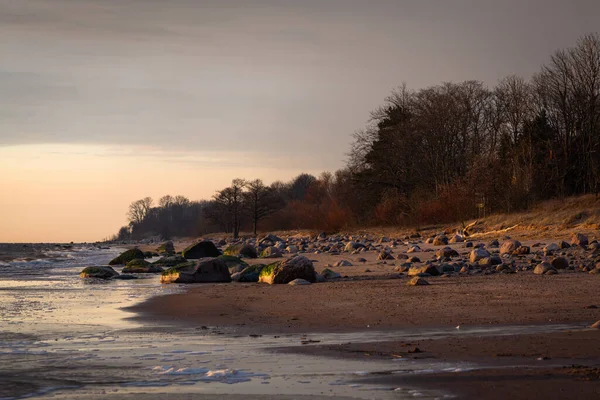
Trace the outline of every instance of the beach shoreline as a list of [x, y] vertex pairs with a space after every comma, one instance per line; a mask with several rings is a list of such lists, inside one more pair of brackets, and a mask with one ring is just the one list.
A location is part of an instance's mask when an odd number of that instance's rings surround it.
[[[600, 395], [600, 349], [595, 344], [600, 338], [600, 330], [584, 329], [600, 318], [600, 303], [595, 298], [598, 282], [587, 274], [568, 273], [552, 276], [538, 276], [531, 273], [457, 276], [429, 278], [430, 285], [423, 287], [406, 287], [407, 276], [364, 277], [357, 269], [345, 280], [301, 287], [245, 283], [195, 285], [178, 294], [154, 297], [126, 310], [135, 313], [134, 320], [143, 325], [173, 325], [233, 336], [305, 335], [306, 346], [268, 349], [272, 351], [368, 361], [373, 358], [418, 360], [428, 358], [458, 365], [471, 364], [478, 365], [476, 369], [426, 374], [398, 374], [357, 379], [357, 382], [388, 386], [434, 389], [464, 398], [535, 398], [539, 394], [551, 395], [555, 398], [569, 398], [574, 393], [584, 399]], [[425, 331], [438, 329], [464, 331], [473, 328], [495, 328], [499, 333], [487, 335], [472, 334], [440, 336], [433, 339], [407, 340], [369, 339], [370, 332]], [[322, 345], [313, 337], [344, 332], [363, 333], [364, 341]], [[518, 325], [543, 327], [564, 323], [569, 329], [557, 332], [510, 333], [510, 328]]]

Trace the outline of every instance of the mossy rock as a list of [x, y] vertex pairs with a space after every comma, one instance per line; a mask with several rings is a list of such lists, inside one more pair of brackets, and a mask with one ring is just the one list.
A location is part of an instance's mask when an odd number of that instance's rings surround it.
[[258, 281], [271, 284], [286, 284], [296, 279], [303, 279], [310, 282], [316, 282], [316, 275], [312, 262], [304, 256], [298, 256], [273, 263], [268, 265], [261, 270]]
[[184, 256], [178, 255], [172, 255], [174, 256], [169, 256], [163, 257], [156, 261], [152, 263], [155, 266], [161, 267], [168, 268], [187, 262], [188, 260], [183, 257]]
[[175, 266], [162, 273], [161, 279], [161, 283], [224, 283], [231, 282], [231, 276], [226, 264], [221, 260], [217, 258], [212, 258], [189, 262]]
[[158, 253], [162, 254], [171, 255], [175, 254], [175, 248], [172, 241], [167, 241], [159, 246], [156, 250]]
[[197, 262], [195, 261], [187, 261], [182, 263], [181, 263], [171, 267], [166, 270], [161, 274], [165, 276], [184, 271], [194, 268]]
[[130, 261], [137, 259], [144, 259], [144, 254], [140, 249], [134, 248], [136, 249], [131, 249], [126, 251], [120, 255], [109, 262], [109, 265], [126, 265]]
[[224, 255], [240, 257], [257, 258], [258, 256], [256, 249], [252, 245], [246, 244], [241, 243], [230, 246], [224, 251]]
[[91, 266], [83, 269], [79, 277], [83, 278], [110, 279], [114, 277], [119, 275], [112, 267], [106, 266]]
[[266, 247], [260, 254], [261, 259], [262, 258], [277, 258], [284, 257], [282, 253], [278, 248], [273, 246]]
[[205, 240], [194, 244], [185, 249], [182, 253], [183, 257], [187, 259], [197, 259], [211, 257], [217, 257], [222, 254], [211, 241]]
[[122, 273], [155, 273], [162, 272], [164, 268], [162, 268], [142, 259], [135, 259], [131, 261], [123, 268]]

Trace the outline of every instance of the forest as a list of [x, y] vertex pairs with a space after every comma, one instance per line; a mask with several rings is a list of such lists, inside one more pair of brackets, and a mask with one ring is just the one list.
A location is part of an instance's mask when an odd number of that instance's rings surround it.
[[167, 238], [178, 236], [195, 236], [213, 232], [230, 232], [235, 238], [242, 232], [299, 229], [311, 229], [333, 232], [349, 228], [375, 226], [415, 226], [462, 221], [492, 213], [525, 210], [542, 200], [600, 192], [600, 35], [590, 34], [580, 38], [573, 47], [556, 51], [530, 80], [514, 75], [502, 78], [494, 88], [488, 88], [480, 81], [441, 84], [416, 90], [404, 84], [393, 90], [380, 107], [373, 110], [368, 125], [355, 133], [345, 167], [335, 172], [325, 172], [317, 177], [303, 173], [287, 182], [275, 182], [266, 186], [262, 180], [234, 179], [229, 187], [216, 192], [212, 199], [193, 202], [182, 196], [163, 196], [156, 205], [150, 197], [133, 202], [129, 207], [128, 224], [120, 229], [113, 239], [137, 239], [158, 235]]

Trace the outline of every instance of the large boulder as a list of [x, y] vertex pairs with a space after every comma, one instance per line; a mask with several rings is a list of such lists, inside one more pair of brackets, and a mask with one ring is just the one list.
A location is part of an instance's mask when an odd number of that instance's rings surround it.
[[224, 251], [224, 255], [231, 256], [240, 257], [253, 258], [257, 258], [258, 256], [256, 249], [252, 245], [241, 243], [230, 246]]
[[81, 279], [82, 278], [110, 279], [119, 275], [112, 267], [106, 266], [91, 266], [84, 268], [80, 274]]
[[222, 255], [218, 257], [217, 258], [224, 262], [227, 266], [231, 273], [241, 272], [244, 268], [248, 267], [248, 264], [239, 258], [234, 256], [226, 255]]
[[316, 282], [316, 276], [313, 264], [309, 259], [303, 256], [295, 256], [297, 257], [290, 258], [280, 261], [271, 264], [262, 269], [258, 281], [271, 284], [286, 284], [298, 278], [312, 282]]
[[142, 259], [134, 259], [126, 264], [121, 273], [154, 273], [163, 272], [163, 268], [147, 261]]
[[239, 282], [258, 282], [260, 273], [265, 266], [266, 265], [260, 264], [248, 266], [241, 271], [236, 273], [232, 274], [232, 280]]
[[588, 246], [589, 242], [587, 236], [580, 233], [575, 233], [574, 235], [573, 233], [571, 240], [571, 244], [577, 246], [584, 247]]
[[218, 257], [221, 253], [214, 244], [212, 241], [204, 240], [190, 246], [183, 251], [182, 254], [186, 259], [198, 259], [210, 257]]
[[166, 256], [161, 258], [153, 263], [153, 265], [160, 267], [168, 268], [187, 262], [187, 259], [180, 255], [175, 255], [171, 256]]
[[423, 265], [421, 266], [413, 266], [409, 268], [408, 272], [408, 276], [421, 276], [426, 274], [432, 276], [436, 276], [440, 275], [440, 273], [438, 269], [433, 265]]
[[109, 265], [124, 265], [131, 261], [135, 259], [144, 259], [144, 253], [140, 250], [136, 248], [125, 251], [121, 254], [109, 262]]
[[277, 247], [273, 246], [269, 246], [262, 251], [260, 255], [261, 258], [277, 258], [284, 257], [282, 253]]
[[164, 255], [171, 255], [175, 254], [175, 249], [174, 245], [172, 241], [167, 241], [159, 246], [156, 250], [159, 254]]
[[517, 240], [508, 240], [504, 242], [500, 248], [500, 255], [509, 254], [511, 255], [515, 253], [520, 246], [521, 248], [521, 243]]
[[470, 262], [472, 263], [476, 263], [480, 261], [481, 259], [485, 258], [490, 257], [490, 253], [484, 248], [474, 248], [471, 252], [469, 258]]
[[208, 258], [181, 264], [164, 271], [161, 277], [161, 283], [226, 283], [231, 282], [231, 278], [229, 270], [225, 262], [217, 258]]

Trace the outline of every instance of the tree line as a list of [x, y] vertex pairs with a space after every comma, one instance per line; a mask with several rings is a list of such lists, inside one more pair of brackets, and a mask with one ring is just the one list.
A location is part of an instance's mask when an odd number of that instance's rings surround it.
[[334, 230], [355, 226], [441, 223], [469, 219], [485, 213], [523, 210], [542, 200], [600, 192], [600, 37], [594, 33], [580, 38], [573, 47], [556, 51], [530, 80], [515, 75], [504, 78], [492, 89], [477, 81], [441, 84], [413, 91], [404, 84], [392, 91], [381, 106], [372, 112], [368, 125], [355, 134], [345, 167], [333, 173], [324, 173], [319, 177], [303, 174], [286, 183], [278, 182], [266, 186], [260, 180], [250, 181], [235, 179], [229, 187], [217, 192], [210, 201], [192, 202], [176, 197], [172, 204], [161, 201], [156, 208], [145, 199], [136, 202], [135, 211], [130, 210], [128, 232], [153, 232], [163, 235], [201, 234], [214, 230], [231, 232], [236, 238], [240, 230], [311, 229]]

